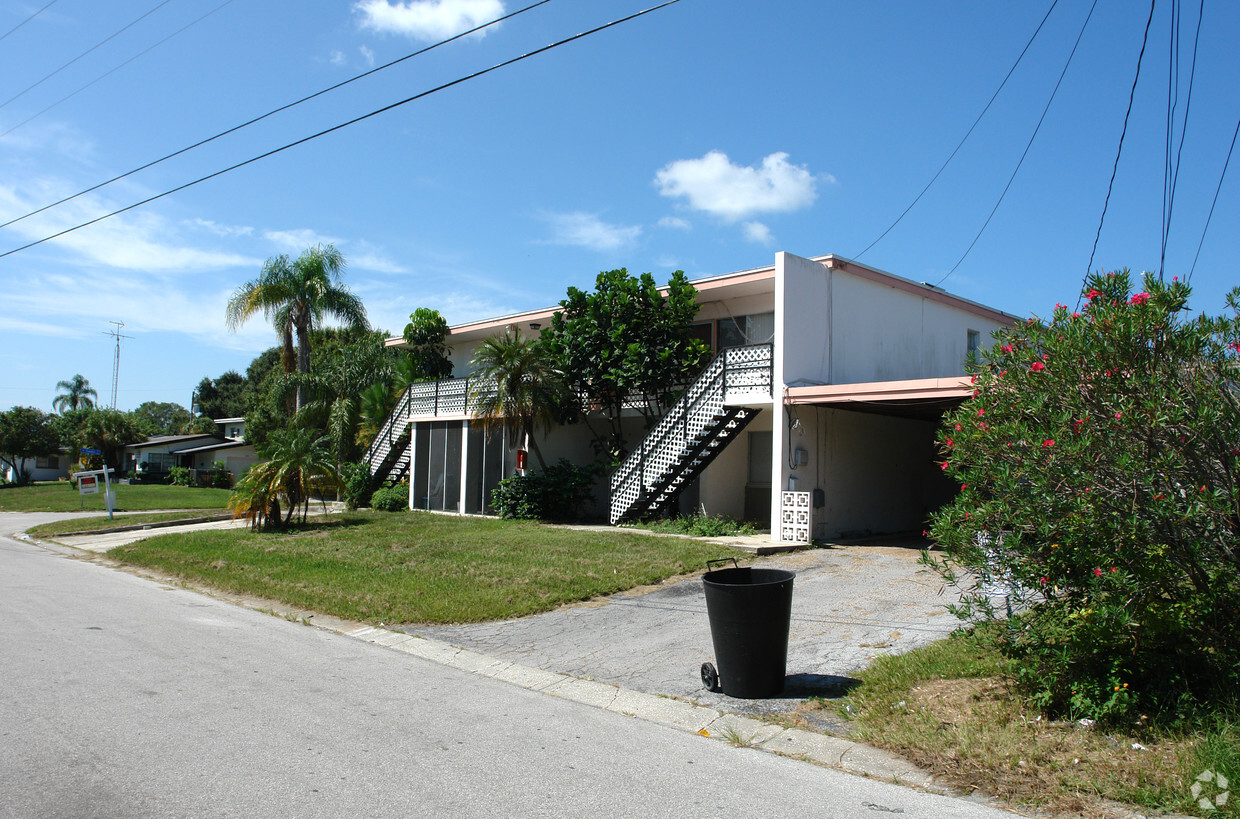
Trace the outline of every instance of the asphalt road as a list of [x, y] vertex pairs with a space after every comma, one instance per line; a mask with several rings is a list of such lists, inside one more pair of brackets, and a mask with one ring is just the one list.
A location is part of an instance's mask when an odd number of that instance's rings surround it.
[[[1009, 815], [980, 804], [918, 792], [707, 739], [477, 676], [334, 633], [306, 627], [9, 538], [0, 541], [0, 817], [334, 816], [717, 816], [721, 815], [859, 817], [894, 812], [909, 816], [994, 817]], [[16, 531], [8, 515], [1, 515], [0, 532]]]

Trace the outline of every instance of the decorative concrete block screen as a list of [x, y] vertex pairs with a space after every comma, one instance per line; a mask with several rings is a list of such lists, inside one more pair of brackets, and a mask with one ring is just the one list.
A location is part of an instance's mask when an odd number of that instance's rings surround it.
[[782, 493], [781, 506], [781, 535], [779, 539], [783, 542], [807, 544], [812, 543], [812, 515], [811, 492], [786, 491]]

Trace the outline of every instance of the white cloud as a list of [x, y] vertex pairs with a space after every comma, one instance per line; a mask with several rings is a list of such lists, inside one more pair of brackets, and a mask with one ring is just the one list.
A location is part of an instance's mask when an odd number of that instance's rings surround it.
[[665, 216], [658, 221], [658, 226], [663, 228], [683, 230], [690, 230], [692, 226], [687, 220], [679, 217]]
[[765, 224], [754, 221], [750, 221], [743, 224], [743, 231], [746, 238], [750, 241], [767, 246], [773, 245], [773, 238], [770, 229]]
[[189, 224], [200, 227], [216, 235], [223, 237], [251, 236], [254, 232], [254, 228], [250, 226], [228, 225], [221, 224], [214, 221], [196, 218], [189, 221]]
[[359, 51], [362, 55], [366, 63], [368, 68], [373, 68], [375, 64], [375, 56], [373, 51], [365, 45], [359, 47]]
[[656, 172], [655, 182], [661, 194], [671, 198], [684, 197], [691, 207], [733, 222], [761, 213], [794, 211], [811, 205], [816, 197], [816, 181], [808, 168], [788, 163], [788, 154], [782, 152], [772, 153], [763, 159], [760, 167], [739, 166], [732, 163], [726, 154], [718, 151], [711, 151], [699, 159], [676, 160]]
[[307, 248], [317, 245], [340, 245], [340, 240], [317, 233], [309, 229], [293, 229], [295, 230], [265, 231], [263, 237], [272, 243], [283, 252], [298, 255]]
[[[199, 271], [222, 267], [254, 265], [255, 259], [209, 246], [197, 247], [180, 237], [176, 226], [157, 213], [138, 211], [112, 217], [51, 240], [49, 246], [67, 250], [78, 256], [81, 262], [115, 268], [152, 273], [174, 273]], [[107, 214], [116, 207], [111, 203], [95, 197], [84, 196], [5, 228], [4, 233], [21, 238], [12, 243], [41, 239]], [[36, 207], [12, 187], [0, 185], [0, 215], [7, 219], [28, 212]], [[35, 182], [30, 187], [47, 190], [49, 186]]]
[[632, 243], [640, 236], [642, 230], [641, 226], [622, 226], [608, 224], [599, 219], [597, 215], [579, 212], [560, 214], [543, 214], [543, 218], [551, 225], [554, 235], [547, 243], [553, 244], [579, 246], [598, 251], [610, 251]]
[[351, 268], [356, 268], [389, 274], [397, 274], [409, 272], [407, 268], [375, 252], [364, 252], [354, 255], [346, 254], [346, 258]]
[[333, 50], [330, 55], [329, 60], [332, 65], [337, 66], [344, 66], [346, 62], [346, 58], [342, 51], [337, 50]]
[[[362, 0], [353, 7], [362, 14], [361, 28], [387, 33], [394, 33], [428, 41], [445, 39], [504, 15], [503, 0], [409, 0], [405, 2], [389, 0]], [[490, 29], [483, 29], [477, 36], [485, 35]]]

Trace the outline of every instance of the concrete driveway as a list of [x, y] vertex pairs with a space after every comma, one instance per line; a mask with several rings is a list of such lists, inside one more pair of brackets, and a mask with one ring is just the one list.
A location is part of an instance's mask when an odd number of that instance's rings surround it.
[[785, 693], [774, 700], [738, 700], [704, 689], [700, 676], [700, 664], [714, 659], [701, 576], [684, 578], [535, 616], [504, 622], [454, 626], [408, 626], [403, 631], [520, 664], [613, 684], [626, 689], [683, 698], [704, 705], [753, 716], [790, 710], [806, 696], [837, 697], [847, 689], [853, 674], [879, 655], [904, 652], [947, 635], [961, 623], [943, 608], [949, 598], [939, 577], [917, 563], [925, 541], [904, 539], [869, 545], [843, 545], [760, 558], [753, 565], [795, 571]]

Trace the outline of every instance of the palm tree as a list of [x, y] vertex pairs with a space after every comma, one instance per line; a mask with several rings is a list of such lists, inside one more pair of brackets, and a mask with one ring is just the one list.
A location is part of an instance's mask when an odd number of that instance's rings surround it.
[[284, 523], [289, 523], [300, 508], [303, 523], [312, 497], [343, 488], [339, 474], [323, 439], [306, 429], [295, 428], [273, 432], [260, 453], [267, 459], [252, 466], [238, 482], [227, 504], [237, 517], [246, 517], [254, 528], [261, 528], [264, 516], [273, 524], [279, 524], [279, 500], [283, 498], [287, 509]]
[[522, 338], [510, 328], [504, 335], [484, 340], [475, 351], [471, 363], [475, 372], [471, 389], [470, 402], [476, 402], [477, 424], [489, 435], [502, 428], [511, 440], [520, 442], [522, 435], [543, 469], [546, 465], [533, 435], [535, 428], [541, 426], [545, 434], [558, 422], [561, 399], [564, 392], [563, 379], [538, 342]]
[[[342, 320], [350, 327], [366, 330], [369, 326], [361, 300], [343, 286], [340, 273], [346, 265], [343, 255], [331, 245], [317, 245], [307, 249], [294, 261], [284, 254], [268, 259], [257, 278], [242, 285], [234, 293], [227, 306], [227, 325], [233, 331], [259, 311], [272, 320], [281, 338], [286, 371], [291, 370], [292, 341], [296, 338], [296, 370], [302, 374], [310, 371], [310, 331], [321, 326], [324, 317], [330, 315]], [[294, 409], [300, 409], [305, 399], [304, 387], [299, 386]]]
[[57, 411], [62, 413], [66, 411], [93, 407], [98, 396], [97, 391], [90, 387], [89, 381], [80, 374], [75, 374], [71, 380], [57, 382], [56, 389], [65, 391], [54, 399], [53, 406]]

